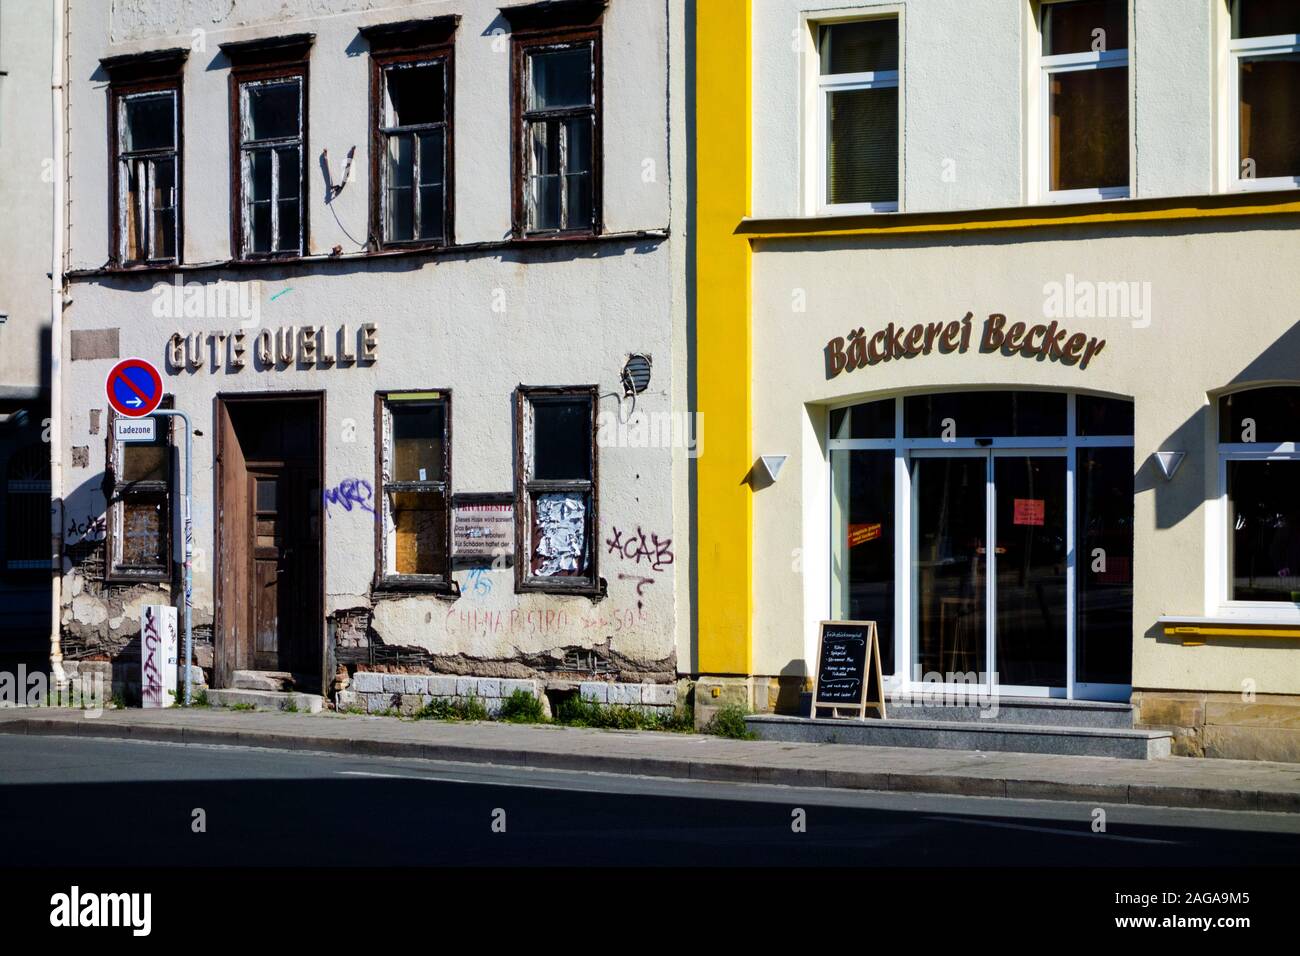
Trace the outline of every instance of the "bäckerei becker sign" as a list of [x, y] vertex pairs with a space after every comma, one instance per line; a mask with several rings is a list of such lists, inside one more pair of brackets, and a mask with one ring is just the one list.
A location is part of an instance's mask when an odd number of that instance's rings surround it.
[[[869, 336], [862, 327], [850, 331], [846, 337], [834, 337], [825, 347], [826, 378], [831, 379], [840, 374], [879, 363], [927, 355], [936, 349], [942, 354], [965, 353], [971, 346], [973, 331], [973, 314], [968, 312], [962, 320], [906, 325], [893, 323]], [[1003, 355], [1054, 361], [1084, 369], [1105, 346], [1105, 340], [1079, 332], [1071, 332], [1056, 320], [1032, 326], [1019, 321], [1008, 324], [1006, 315], [989, 314], [983, 324], [978, 347], [983, 354], [1001, 351]]]

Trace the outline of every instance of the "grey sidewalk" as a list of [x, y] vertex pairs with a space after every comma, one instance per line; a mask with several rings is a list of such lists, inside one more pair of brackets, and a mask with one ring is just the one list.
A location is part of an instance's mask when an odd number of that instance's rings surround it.
[[0, 708], [0, 733], [102, 737], [370, 754], [527, 767], [721, 781], [909, 792], [1300, 813], [1300, 764], [1184, 758], [1143, 761], [1110, 758], [731, 740], [705, 736], [493, 723], [460, 724], [332, 714], [302, 715], [214, 710], [110, 710], [93, 719], [71, 710]]

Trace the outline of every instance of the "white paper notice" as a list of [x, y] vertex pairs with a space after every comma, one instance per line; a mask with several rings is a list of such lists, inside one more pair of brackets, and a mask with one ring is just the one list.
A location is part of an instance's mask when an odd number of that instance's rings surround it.
[[585, 500], [583, 496], [562, 493], [538, 495], [535, 505], [537, 526], [540, 538], [536, 548], [537, 566], [534, 573], [545, 576], [567, 573], [585, 573], [584, 541], [585, 537]]

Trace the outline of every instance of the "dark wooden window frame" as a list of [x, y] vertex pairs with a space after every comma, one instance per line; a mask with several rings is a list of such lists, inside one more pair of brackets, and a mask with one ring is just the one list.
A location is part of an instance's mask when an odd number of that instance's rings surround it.
[[[309, 56], [314, 39], [313, 33], [291, 36], [224, 44], [220, 48], [231, 62], [229, 87], [231, 234], [232, 259], [238, 261], [298, 259], [310, 254], [310, 200], [308, 167], [310, 96]], [[245, 84], [263, 81], [297, 78], [301, 85], [299, 250], [254, 253], [245, 249], [242, 162], [243, 153], [241, 91]]]
[[[555, 0], [525, 6], [501, 8], [502, 14], [512, 26], [511, 71], [512, 181], [512, 206], [513, 234], [516, 239], [545, 240], [592, 237], [603, 233], [603, 111], [602, 16], [606, 4], [601, 0]], [[563, 49], [588, 43], [592, 46], [593, 88], [592, 107], [544, 111], [540, 116], [563, 118], [566, 114], [583, 115], [590, 110], [593, 114], [592, 147], [592, 225], [585, 228], [529, 232], [527, 208], [528, 165], [526, 131], [530, 115], [525, 109], [527, 98], [527, 55], [540, 49]]]
[[[165, 583], [172, 580], [174, 568], [174, 538], [176, 479], [176, 449], [172, 415], [158, 418], [156, 427], [164, 438], [168, 476], [165, 481], [119, 481], [117, 477], [122, 467], [121, 451], [127, 444], [114, 441], [115, 422], [120, 416], [110, 408], [107, 423], [105, 485], [106, 510], [105, 517], [105, 553], [104, 570], [106, 583]], [[116, 529], [123, 505], [127, 500], [150, 501], [162, 500], [163, 506], [163, 565], [158, 568], [130, 568], [119, 564], [116, 559], [118, 544]], [[174, 406], [173, 395], [165, 395], [159, 407], [168, 410]]]
[[[109, 247], [108, 267], [113, 269], [152, 268], [183, 263], [184, 215], [184, 139], [183, 72], [189, 52], [188, 48], [175, 48], [143, 54], [119, 56], [100, 60], [101, 69], [109, 76], [108, 97], [108, 154], [110, 158], [108, 183]], [[122, 227], [123, 211], [119, 194], [121, 163], [119, 114], [121, 101], [130, 95], [164, 92], [173, 92], [175, 115], [175, 161], [176, 165], [175, 202], [175, 256], [128, 260]]]
[[[461, 17], [454, 15], [361, 28], [370, 48], [370, 114], [371, 118], [369, 248], [373, 250], [440, 248], [454, 243], [455, 174], [454, 145], [455, 70], [454, 37]], [[386, 135], [383, 131], [384, 105], [384, 74], [388, 67], [405, 63], [423, 63], [441, 61], [444, 73], [443, 129], [444, 133], [443, 236], [435, 239], [387, 240], [384, 231]]]
[[[515, 593], [531, 592], [584, 595], [597, 599], [605, 595], [605, 583], [599, 575], [599, 487], [598, 413], [599, 389], [597, 385], [575, 386], [520, 386], [516, 388], [514, 413]], [[583, 576], [539, 576], [531, 573], [533, 519], [531, 503], [533, 493], [583, 492], [591, 496], [587, 525], [588, 573]], [[532, 480], [531, 416], [533, 404], [550, 401], [571, 401], [575, 399], [587, 399], [591, 408], [590, 480]]]
[[[402, 592], [418, 591], [444, 595], [459, 596], [459, 588], [452, 576], [452, 467], [453, 407], [451, 390], [443, 387], [376, 391], [374, 415], [375, 453], [374, 515], [375, 527], [375, 569], [373, 590], [378, 593], [387, 591]], [[445, 552], [440, 575], [407, 575], [390, 573], [385, 563], [385, 546], [387, 497], [388, 489], [442, 492], [445, 505]], [[443, 477], [441, 482], [405, 482], [385, 481], [385, 407], [404, 402], [415, 404], [441, 404], [444, 409], [443, 452]], [[393, 396], [436, 394], [438, 398], [397, 398]]]

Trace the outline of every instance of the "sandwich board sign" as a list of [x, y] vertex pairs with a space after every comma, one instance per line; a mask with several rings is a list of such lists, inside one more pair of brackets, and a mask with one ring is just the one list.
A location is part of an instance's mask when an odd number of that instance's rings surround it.
[[815, 661], [811, 716], [816, 717], [818, 709], [830, 709], [832, 717], [842, 716], [840, 711], [856, 711], [857, 719], [864, 719], [868, 708], [875, 709], [881, 719], [886, 717], [877, 625], [875, 621], [821, 621], [817, 654]]
[[155, 366], [143, 359], [131, 358], [118, 362], [108, 373], [105, 386], [108, 403], [118, 414], [131, 418], [139, 418], [150, 414], [157, 409], [163, 398], [162, 378]]

